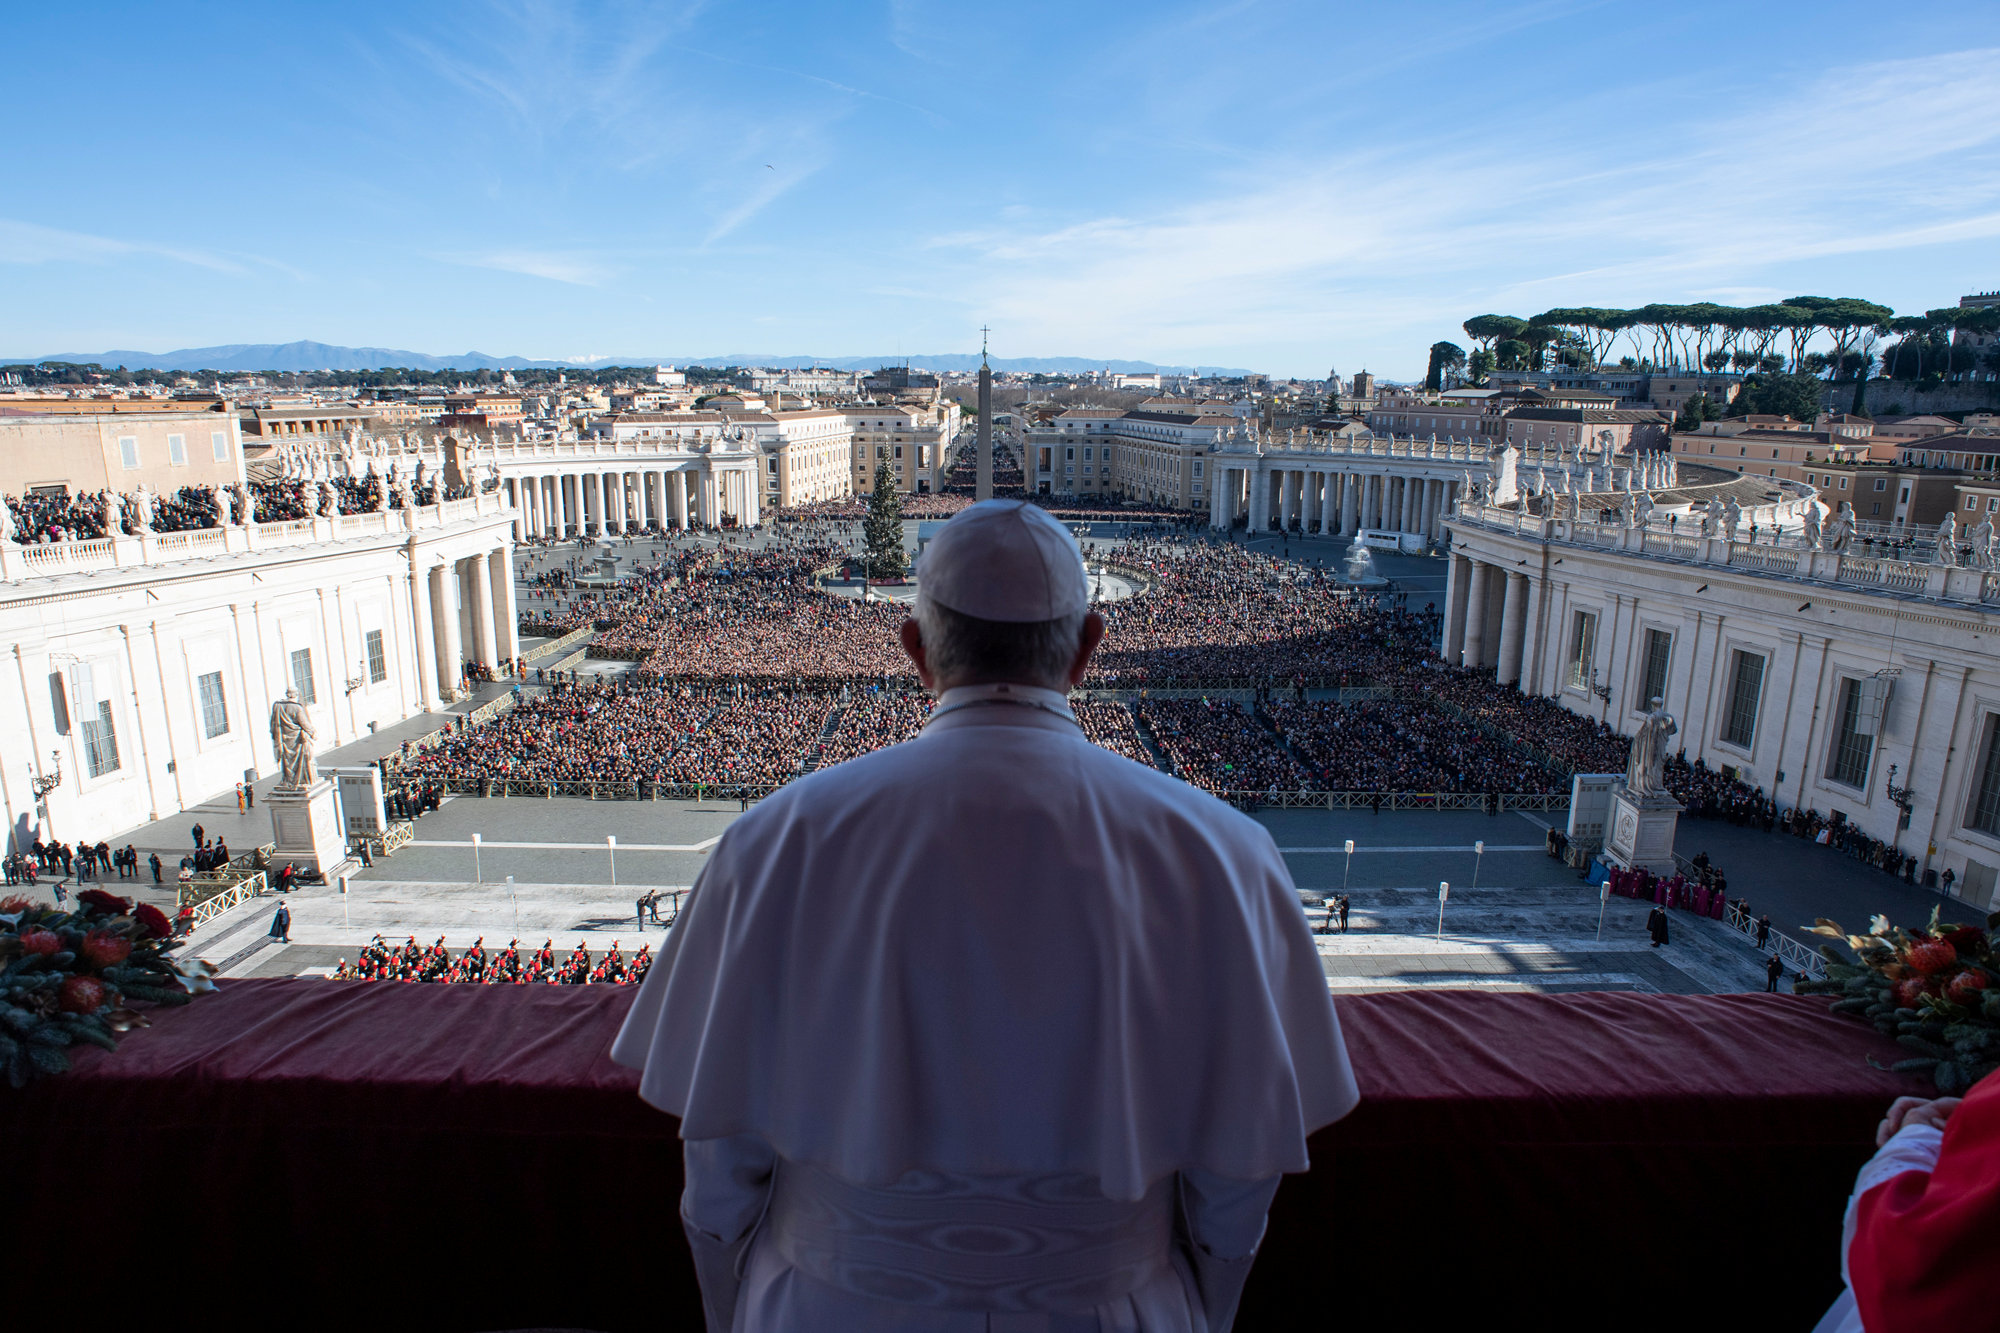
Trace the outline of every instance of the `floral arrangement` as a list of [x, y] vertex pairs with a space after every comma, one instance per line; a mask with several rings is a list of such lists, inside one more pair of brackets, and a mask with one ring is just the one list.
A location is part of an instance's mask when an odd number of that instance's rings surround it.
[[2000, 926], [2000, 912], [1989, 918], [1987, 929], [1965, 925], [1941, 926], [1935, 908], [1926, 929], [1912, 932], [1891, 926], [1885, 916], [1874, 916], [1868, 936], [1849, 935], [1831, 921], [1819, 919], [1811, 932], [1846, 942], [1858, 961], [1848, 962], [1830, 945], [1820, 946], [1828, 965], [1826, 980], [1800, 982], [1798, 991], [1839, 995], [1831, 1009], [1863, 1017], [1916, 1055], [1891, 1066], [1898, 1071], [1928, 1072], [1941, 1093], [1957, 1096], [2000, 1066], [2000, 954], [1995, 953], [1988, 930]]
[[41, 905], [19, 895], [0, 899], [0, 1071], [17, 1090], [39, 1076], [63, 1073], [70, 1069], [69, 1048], [80, 1042], [116, 1050], [116, 1034], [149, 1024], [130, 1004], [185, 1004], [194, 994], [214, 990], [213, 967], [205, 963], [181, 964], [169, 957], [174, 947], [171, 923], [161, 910], [98, 890], [83, 890], [72, 909]]

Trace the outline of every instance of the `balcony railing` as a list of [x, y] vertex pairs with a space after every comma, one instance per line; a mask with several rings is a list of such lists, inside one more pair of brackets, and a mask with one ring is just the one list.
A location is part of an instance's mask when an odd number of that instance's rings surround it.
[[284, 548], [395, 536], [450, 526], [479, 518], [512, 513], [513, 506], [501, 490], [462, 499], [411, 508], [172, 532], [30, 545], [0, 544], [0, 583], [116, 569], [160, 566]]
[[1456, 507], [1452, 521], [1543, 542], [1623, 552], [1630, 555], [1736, 568], [1755, 573], [1864, 590], [1956, 603], [2000, 605], [2000, 572], [1946, 565], [1920, 560], [1885, 558], [1846, 550], [1834, 552], [1809, 548], [1793, 537], [1783, 545], [1764, 540], [1754, 542], [1663, 530], [1657, 523], [1644, 527], [1542, 517], [1518, 509], [1465, 502]]

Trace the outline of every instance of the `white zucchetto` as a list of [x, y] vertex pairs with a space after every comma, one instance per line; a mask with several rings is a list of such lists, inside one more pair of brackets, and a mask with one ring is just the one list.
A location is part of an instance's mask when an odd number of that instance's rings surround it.
[[944, 524], [920, 557], [916, 569], [922, 595], [944, 608], [978, 619], [1012, 624], [1059, 620], [1087, 609], [1091, 599], [1079, 545], [1067, 529], [1044, 510], [1021, 500], [990, 500], [971, 505]]

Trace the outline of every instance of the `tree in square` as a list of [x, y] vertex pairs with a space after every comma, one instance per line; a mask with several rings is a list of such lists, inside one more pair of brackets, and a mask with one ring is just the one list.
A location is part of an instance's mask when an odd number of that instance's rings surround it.
[[888, 461], [878, 461], [864, 529], [867, 577], [874, 579], [894, 579], [903, 577], [907, 563], [904, 549], [900, 497]]

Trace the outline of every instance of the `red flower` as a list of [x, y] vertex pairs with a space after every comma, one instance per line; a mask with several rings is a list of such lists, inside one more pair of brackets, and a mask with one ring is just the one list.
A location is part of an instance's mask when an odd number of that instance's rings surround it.
[[0, 915], [11, 915], [25, 911], [34, 906], [34, 902], [25, 896], [11, 895], [5, 898], [0, 898]]
[[100, 970], [123, 962], [132, 952], [132, 943], [109, 931], [99, 929], [91, 931], [86, 937], [80, 949], [81, 956], [92, 966]]
[[[1985, 931], [1973, 926], [1960, 926], [1945, 934], [1943, 938], [1962, 954], [1975, 953], [1986, 943]], [[0, 904], [0, 910], [5, 910], [4, 904]]]
[[129, 912], [132, 905], [130, 901], [101, 890], [92, 889], [79, 892], [77, 896], [79, 903], [88, 905], [101, 911], [115, 915], [122, 915]]
[[1946, 998], [1955, 1004], [1968, 1007], [1977, 1003], [1981, 992], [1987, 988], [1987, 979], [1983, 974], [1973, 971], [1965, 971], [1953, 978], [1946, 987]]
[[44, 929], [32, 928], [23, 932], [19, 936], [24, 952], [49, 956], [62, 950], [62, 940], [55, 933]]
[[1901, 1008], [1915, 1008], [1919, 999], [1926, 989], [1928, 982], [1924, 977], [1909, 977], [1895, 983], [1892, 989], [1895, 1004]]
[[103, 982], [93, 977], [79, 975], [68, 978], [60, 988], [59, 1007], [62, 1011], [87, 1015], [95, 1012], [104, 1005], [110, 992]]
[[1920, 973], [1934, 974], [1952, 967], [1958, 962], [1957, 952], [1948, 942], [1933, 939], [1914, 945], [1906, 956], [1906, 962]]
[[159, 909], [149, 904], [139, 904], [133, 910], [132, 915], [140, 926], [153, 938], [167, 938], [171, 933], [171, 924], [165, 914]]

